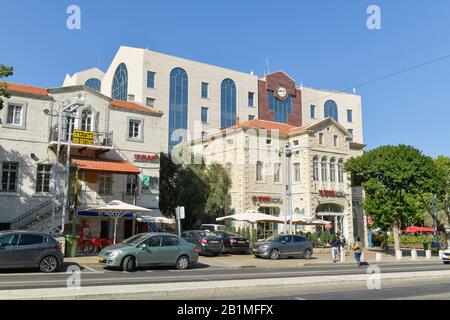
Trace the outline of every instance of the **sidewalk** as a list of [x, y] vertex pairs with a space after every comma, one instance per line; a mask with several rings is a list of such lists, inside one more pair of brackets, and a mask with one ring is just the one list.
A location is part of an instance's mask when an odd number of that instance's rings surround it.
[[[330, 254], [318, 253], [319, 254], [314, 253], [312, 260], [296, 259], [283, 259], [275, 261], [267, 259], [260, 259], [256, 258], [252, 255], [223, 255], [216, 257], [199, 256], [199, 263], [214, 268], [228, 268], [232, 269], [253, 268], [291, 268], [326, 265], [332, 265], [331, 257]], [[431, 261], [426, 260], [425, 256], [420, 256], [415, 260], [413, 261], [410, 256], [404, 256], [403, 260], [399, 261], [393, 254], [389, 254], [375, 250], [367, 250], [365, 256], [365, 261], [366, 261], [372, 264], [377, 263], [393, 263], [391, 262], [400, 263], [414, 263], [437, 262], [441, 261], [438, 256], [433, 256]], [[91, 266], [95, 265], [100, 266], [97, 256], [90, 257], [65, 258], [65, 262], [71, 264], [76, 264], [84, 266]], [[346, 264], [355, 264], [353, 255], [349, 252], [346, 253]], [[376, 261], [376, 253], [382, 253], [382, 261], [380, 262]], [[337, 265], [344, 264], [338, 261]]]

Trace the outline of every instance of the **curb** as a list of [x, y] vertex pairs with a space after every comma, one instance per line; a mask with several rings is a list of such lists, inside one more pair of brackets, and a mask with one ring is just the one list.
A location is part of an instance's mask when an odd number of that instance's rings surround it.
[[[319, 276], [311, 277], [277, 278], [255, 280], [233, 280], [213, 281], [154, 284], [112, 286], [84, 287], [77, 289], [60, 288], [48, 289], [10, 290], [6, 293], [0, 292], [0, 299], [11, 300], [59, 300], [64, 299], [75, 300], [98, 299], [138, 299], [144, 297], [159, 297], [164, 298], [178, 296], [192, 297], [202, 295], [207, 295], [209, 299], [214, 298], [218, 294], [222, 294], [225, 290], [229, 292], [239, 292], [278, 289], [299, 289], [303, 285], [326, 286], [332, 284], [359, 282], [366, 282], [372, 278], [373, 274], [358, 275]], [[444, 276], [450, 276], [450, 270], [446, 271], [415, 272], [411, 272], [380, 274], [380, 280], [408, 279], [430, 278], [440, 278]]]

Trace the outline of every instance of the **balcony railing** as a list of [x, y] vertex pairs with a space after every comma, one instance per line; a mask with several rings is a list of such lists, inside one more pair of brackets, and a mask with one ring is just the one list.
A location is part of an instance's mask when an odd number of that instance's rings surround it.
[[82, 190], [79, 195], [79, 206], [96, 206], [103, 205], [115, 200], [119, 200], [129, 204], [134, 204], [135, 196], [132, 194], [125, 192], [115, 192], [108, 194], [100, 194], [96, 191], [86, 190]]
[[[71, 143], [75, 145], [87, 145], [109, 147], [113, 147], [113, 132], [85, 132], [89, 134], [85, 135], [81, 130], [74, 130], [77, 134], [71, 133], [73, 134], [69, 135], [68, 130], [63, 130], [60, 140], [61, 143], [68, 143], [70, 135], [72, 139]], [[50, 142], [58, 142], [58, 128], [52, 128], [50, 134]]]

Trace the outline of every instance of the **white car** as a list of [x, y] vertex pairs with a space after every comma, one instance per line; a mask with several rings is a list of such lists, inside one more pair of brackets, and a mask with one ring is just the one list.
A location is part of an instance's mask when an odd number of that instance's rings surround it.
[[442, 259], [445, 265], [446, 264], [450, 264], [450, 249], [448, 249], [444, 251], [443, 250]]

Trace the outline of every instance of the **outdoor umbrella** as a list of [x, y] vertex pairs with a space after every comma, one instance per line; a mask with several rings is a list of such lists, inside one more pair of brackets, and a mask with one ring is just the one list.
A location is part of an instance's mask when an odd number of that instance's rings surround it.
[[139, 215], [137, 219], [139, 222], [152, 223], [154, 223], [175, 224], [175, 219], [171, 218], [168, 218], [162, 215], [162, 213], [157, 209], [151, 209], [147, 212], [140, 214]]
[[425, 233], [432, 233], [436, 230], [432, 228], [423, 227], [413, 226], [410, 227], [408, 227], [404, 232], [405, 234], [418, 233], [422, 232]]
[[244, 213], [236, 214], [234, 215], [217, 218], [216, 221], [234, 221], [247, 222], [251, 224], [252, 226], [252, 236], [253, 234], [254, 224], [257, 223], [284, 223], [284, 219], [279, 217], [274, 216], [261, 213], [255, 210], [251, 210]]
[[322, 226], [330, 224], [330, 222], [328, 221], [323, 220], [311, 217], [312, 218], [304, 217], [296, 217], [298, 218], [293, 218], [292, 223], [296, 225], [301, 225], [318, 226]]
[[114, 236], [113, 243], [116, 244], [117, 230], [117, 226], [119, 218], [128, 217], [136, 217], [136, 214], [139, 213], [150, 212], [151, 210], [145, 208], [132, 205], [123, 202], [118, 200], [114, 200], [104, 205], [101, 205], [89, 208], [80, 212], [96, 212], [100, 215], [112, 218], [114, 219]]

